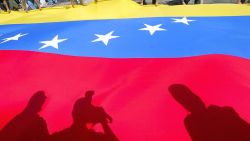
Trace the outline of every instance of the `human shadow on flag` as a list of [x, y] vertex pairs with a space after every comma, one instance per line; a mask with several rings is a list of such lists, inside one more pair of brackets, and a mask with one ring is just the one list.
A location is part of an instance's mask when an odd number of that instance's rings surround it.
[[[85, 97], [79, 98], [74, 104], [72, 114], [73, 119], [73, 123], [70, 127], [63, 130], [55, 133], [53, 134], [49, 137], [49, 141], [118, 141], [118, 139], [114, 133], [113, 132], [109, 125], [112, 121], [112, 120], [111, 116], [107, 114], [103, 108], [92, 105], [92, 96], [94, 95], [94, 91], [88, 91], [85, 93]], [[91, 128], [96, 124], [101, 124], [103, 131], [102, 133], [98, 132]]]
[[[111, 116], [107, 114], [103, 108], [92, 105], [92, 98], [94, 94], [94, 91], [87, 91], [84, 97], [79, 98], [75, 103], [73, 107], [72, 115], [73, 119], [73, 123], [70, 127], [58, 132], [49, 135], [46, 122], [39, 114], [45, 102], [46, 98], [44, 91], [38, 91], [31, 97], [25, 109], [21, 113], [16, 116], [4, 127], [0, 131], [0, 141], [118, 141], [118, 139], [113, 132], [109, 125], [112, 121]], [[101, 124], [103, 131], [102, 133], [95, 131], [92, 127], [96, 124]]]
[[186, 86], [182, 84], [174, 84], [169, 87], [169, 91], [175, 100], [188, 111], [191, 113], [185, 117], [184, 121], [185, 127], [193, 141], [250, 141], [250, 125], [240, 117], [236, 111], [231, 107], [221, 107], [214, 105], [210, 105], [207, 107], [200, 97], [195, 94]]
[[39, 114], [40, 110], [41, 111], [46, 99], [45, 93], [42, 91], [38, 91], [31, 97], [26, 107], [21, 113], [16, 116], [4, 127], [0, 131], [0, 141], [43, 141], [47, 139], [49, 135], [46, 122]]

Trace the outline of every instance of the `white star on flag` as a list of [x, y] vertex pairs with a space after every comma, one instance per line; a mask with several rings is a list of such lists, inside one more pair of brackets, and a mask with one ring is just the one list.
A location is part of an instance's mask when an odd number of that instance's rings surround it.
[[50, 46], [56, 49], [59, 49], [58, 44], [59, 43], [64, 41], [68, 39], [58, 39], [58, 35], [56, 35], [52, 40], [48, 41], [40, 41], [40, 43], [45, 44], [43, 46], [39, 48], [39, 50], [42, 49], [50, 47]]
[[160, 24], [153, 26], [147, 24], [143, 24], [147, 27], [139, 29], [140, 30], [145, 30], [149, 31], [150, 35], [152, 35], [157, 31], [163, 31], [167, 30], [159, 27], [163, 24]]
[[0, 44], [10, 41], [15, 40], [19, 40], [19, 38], [28, 34], [29, 33], [24, 34], [20, 33], [16, 35], [8, 38], [3, 39], [1, 40], [5, 40], [0, 43]]
[[110, 39], [112, 39], [120, 37], [121, 36], [112, 36], [112, 35], [114, 31], [112, 31], [104, 35], [96, 34], [95, 35], [95, 36], [99, 37], [91, 42], [96, 42], [101, 41], [107, 46]]
[[180, 19], [172, 18], [174, 21], [172, 22], [178, 23], [182, 23], [188, 25], [190, 24], [188, 23], [196, 20], [190, 20], [186, 18], [188, 17], [184, 17]]

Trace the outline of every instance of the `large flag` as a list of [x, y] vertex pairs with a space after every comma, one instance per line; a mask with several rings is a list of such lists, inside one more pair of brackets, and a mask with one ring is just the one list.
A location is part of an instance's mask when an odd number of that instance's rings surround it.
[[[78, 6], [74, 8], [57, 7], [24, 13], [20, 12], [0, 15], [0, 129], [4, 127], [9, 121], [24, 109], [32, 95], [39, 90], [44, 91], [47, 97], [47, 101], [40, 114], [46, 121], [50, 134], [68, 128], [72, 123], [72, 109], [76, 100], [84, 95], [85, 91], [94, 90], [93, 103], [104, 108], [107, 113], [112, 117], [113, 121], [110, 125], [115, 135], [122, 141], [191, 141], [194, 137], [185, 119], [190, 113], [189, 109], [179, 103], [171, 88], [177, 84], [187, 87], [208, 107], [212, 105], [221, 110], [224, 106], [228, 106], [233, 113], [246, 123], [250, 122], [250, 35], [250, 7], [246, 5], [237, 5], [233, 4], [215, 5], [166, 6], [162, 5], [157, 6], [151, 5], [143, 7], [131, 1], [125, 0], [109, 0], [91, 4], [87, 6]], [[96, 125], [95, 130], [101, 130]]]

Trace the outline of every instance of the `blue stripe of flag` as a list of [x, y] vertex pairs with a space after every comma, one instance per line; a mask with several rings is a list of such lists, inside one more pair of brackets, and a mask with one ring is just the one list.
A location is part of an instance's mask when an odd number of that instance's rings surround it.
[[[0, 44], [0, 50], [23, 50], [61, 54], [75, 56], [103, 57], [112, 58], [171, 58], [193, 56], [212, 54], [223, 54], [237, 56], [245, 58], [250, 58], [250, 16], [239, 16], [235, 17], [187, 17], [191, 20], [195, 20], [188, 25], [181, 23], [174, 23], [172, 17], [148, 18], [124, 19], [100, 20], [90, 20], [66, 22], [45, 23], [31, 24], [0, 25], [0, 42], [3, 42], [6, 38], [14, 36], [20, 33], [28, 35], [20, 37], [18, 40], [5, 42]], [[68, 39], [58, 44], [59, 50], [52, 47], [38, 49], [44, 45], [40, 41], [48, 41], [53, 39], [57, 34], [60, 39]], [[110, 39], [107, 46], [102, 42], [91, 42], [97, 38], [96, 34], [103, 35], [108, 33], [113, 31], [113, 36], [119, 36], [119, 38]], [[157, 31], [151, 36], [148, 31], [138, 29], [146, 28], [144, 24], [153, 25], [163, 24], [159, 26], [167, 31]], [[174, 17], [178, 19], [183, 17]]]

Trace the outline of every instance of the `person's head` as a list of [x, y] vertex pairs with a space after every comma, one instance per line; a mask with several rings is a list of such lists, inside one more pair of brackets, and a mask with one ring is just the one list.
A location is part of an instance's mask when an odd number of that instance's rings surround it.
[[93, 96], [95, 92], [93, 90], [89, 90], [85, 92], [85, 97], [92, 97]]
[[86, 104], [91, 104], [92, 102], [92, 98], [95, 93], [95, 91], [91, 90], [89, 90], [85, 92], [85, 96]]
[[182, 84], [174, 84], [170, 86], [169, 87], [169, 91], [177, 102], [181, 104], [185, 109], [192, 113], [200, 112], [205, 110], [206, 108], [204, 102], [196, 95], [186, 86]]
[[34, 113], [37, 113], [41, 111], [42, 109], [43, 104], [44, 104], [47, 97], [45, 95], [44, 91], [39, 91], [35, 93], [30, 99], [26, 108], [26, 111]]

